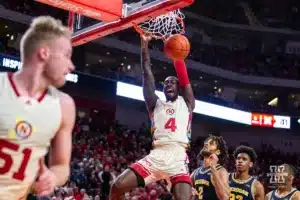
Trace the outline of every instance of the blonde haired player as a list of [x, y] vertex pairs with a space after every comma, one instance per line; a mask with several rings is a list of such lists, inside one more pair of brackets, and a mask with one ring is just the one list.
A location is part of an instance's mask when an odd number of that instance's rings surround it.
[[[26, 199], [27, 195], [33, 187], [38, 196], [43, 196], [51, 194], [55, 187], [62, 185], [66, 182], [70, 173], [69, 165], [71, 153], [71, 135], [75, 119], [75, 107], [74, 102], [71, 97], [57, 89], [65, 84], [65, 76], [75, 69], [71, 59], [72, 52], [71, 37], [71, 32], [57, 20], [51, 17], [42, 16], [35, 18], [21, 40], [21, 58], [23, 65], [21, 70], [15, 73], [0, 73], [0, 200], [15, 200]], [[49, 160], [49, 168], [47, 168], [43, 162], [43, 158], [47, 153], [50, 145]]]

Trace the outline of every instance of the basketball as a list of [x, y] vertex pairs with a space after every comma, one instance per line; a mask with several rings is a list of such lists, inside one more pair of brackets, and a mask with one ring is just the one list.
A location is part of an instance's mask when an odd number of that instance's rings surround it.
[[190, 45], [189, 41], [185, 36], [178, 34], [177, 34], [170, 37], [165, 41], [164, 46], [164, 52], [167, 57], [173, 60], [184, 60], [188, 55], [190, 51]]

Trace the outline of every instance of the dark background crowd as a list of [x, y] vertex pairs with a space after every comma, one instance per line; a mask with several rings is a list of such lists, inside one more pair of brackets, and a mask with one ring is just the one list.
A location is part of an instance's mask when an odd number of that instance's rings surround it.
[[[299, 79], [299, 64], [300, 66], [299, 49], [297, 54], [292, 54], [286, 53], [285, 42], [285, 38], [279, 37], [271, 47], [267, 48], [264, 40], [261, 35], [257, 36], [244, 36], [244, 38], [239, 38], [239, 42], [233, 42], [229, 45], [207, 43], [205, 39], [207, 30], [202, 28], [199, 20], [194, 19], [190, 19], [186, 13], [187, 35], [191, 35], [192, 51], [189, 58], [195, 61], [232, 71], [244, 74], [271, 77], [275, 77], [291, 79]], [[275, 0], [277, 2], [265, 0], [261, 1], [251, 0], [235, 0], [223, 2], [224, 1], [212, 1], [205, 0], [200, 2], [196, 1], [194, 5], [186, 9], [186, 12], [192, 12], [197, 8], [197, 15], [217, 20], [222, 22], [226, 22], [249, 25], [249, 27], [256, 25], [249, 22], [248, 15], [242, 5], [246, 5], [252, 10], [253, 15], [257, 15], [257, 20], [261, 22], [259, 27], [274, 28], [279, 28], [292, 31], [299, 30], [300, 24], [299, 4], [296, 0], [286, 1]], [[2, 2], [2, 7], [33, 16], [50, 14], [66, 22], [69, 16], [63, 11], [50, 6], [46, 6], [35, 1], [31, 0], [11, 0]], [[132, 31], [130, 35], [123, 32], [115, 36], [122, 40], [132, 43], [139, 43], [137, 35]], [[161, 49], [163, 44], [158, 41], [152, 45], [152, 49]], [[189, 27], [198, 29], [196, 33], [189, 31]], [[3, 37], [1, 42], [5, 46], [6, 40], [10, 38]], [[300, 36], [299, 32], [295, 32], [293, 35]], [[226, 33], [226, 29], [219, 32]]]

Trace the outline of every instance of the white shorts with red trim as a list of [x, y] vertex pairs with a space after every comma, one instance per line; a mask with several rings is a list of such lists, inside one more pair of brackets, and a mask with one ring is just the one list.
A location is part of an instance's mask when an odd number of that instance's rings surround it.
[[188, 157], [186, 153], [186, 149], [180, 146], [175, 146], [171, 145], [173, 146], [168, 146], [156, 148], [151, 151], [149, 155], [135, 163], [130, 166], [130, 168], [140, 175], [144, 180], [146, 185], [155, 181], [163, 179], [169, 180], [173, 186], [179, 182], [183, 182], [191, 184], [191, 179], [189, 174], [188, 165], [189, 161]]

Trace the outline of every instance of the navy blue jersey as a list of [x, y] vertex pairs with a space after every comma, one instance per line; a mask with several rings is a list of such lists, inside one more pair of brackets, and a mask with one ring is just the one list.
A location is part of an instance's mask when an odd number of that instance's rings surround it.
[[[199, 167], [201, 168], [196, 169], [193, 177], [192, 178], [193, 180], [194, 186], [198, 193], [196, 200], [218, 200], [217, 194], [216, 194], [214, 185], [213, 184], [211, 180], [211, 172], [210, 168]], [[223, 168], [221, 165], [217, 165], [216, 168], [218, 170], [222, 168]]]
[[231, 189], [230, 200], [254, 200], [253, 192], [254, 190], [255, 185], [254, 184], [256, 180], [254, 177], [251, 177], [247, 180], [239, 180], [234, 178], [235, 174], [233, 173], [232, 172], [229, 176], [229, 185]]
[[284, 196], [278, 196], [276, 193], [277, 190], [275, 190], [271, 191], [271, 193], [270, 200], [291, 200], [293, 195], [294, 195], [294, 193], [298, 191], [296, 188], [293, 188], [289, 193]]

